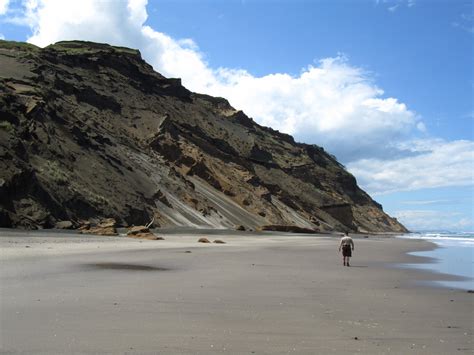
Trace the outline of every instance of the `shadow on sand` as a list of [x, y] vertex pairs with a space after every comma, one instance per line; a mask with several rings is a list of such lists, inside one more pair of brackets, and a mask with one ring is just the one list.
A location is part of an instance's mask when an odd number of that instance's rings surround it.
[[151, 266], [135, 264], [115, 263], [93, 263], [91, 264], [85, 264], [82, 266], [88, 269], [103, 270], [118, 270], [139, 271], [167, 271], [172, 270], [168, 268]]

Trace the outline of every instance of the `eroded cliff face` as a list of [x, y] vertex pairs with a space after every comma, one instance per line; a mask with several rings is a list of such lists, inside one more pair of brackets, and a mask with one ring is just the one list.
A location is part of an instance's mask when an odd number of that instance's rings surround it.
[[237, 225], [253, 228], [266, 225], [287, 225], [324, 231], [339, 230], [382, 232], [403, 232], [406, 228], [383, 212], [381, 207], [357, 186], [355, 178], [319, 146], [296, 143], [291, 136], [260, 126], [242, 112], [233, 109], [225, 99], [192, 93], [182, 86], [179, 79], [168, 79], [153, 71], [152, 67], [142, 60], [139, 51], [88, 42], [61, 42], [43, 49], [22, 43], [0, 41], [0, 227], [49, 228], [58, 221], [113, 217], [122, 225], [143, 224], [155, 217], [155, 226], [192, 226], [206, 228], [233, 228]]

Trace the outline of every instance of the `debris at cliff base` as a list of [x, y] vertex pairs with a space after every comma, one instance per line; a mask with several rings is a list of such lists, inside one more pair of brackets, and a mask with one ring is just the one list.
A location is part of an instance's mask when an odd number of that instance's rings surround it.
[[144, 226], [132, 226], [134, 227], [130, 227], [127, 233], [127, 237], [139, 239], [154, 240], [164, 240], [164, 238], [160, 236], [155, 235], [154, 233], [150, 231], [148, 227]]
[[94, 225], [90, 222], [85, 222], [79, 229], [82, 234], [90, 234], [106, 236], [117, 236], [118, 234], [116, 227], [116, 220], [112, 218], [108, 218], [100, 221], [98, 224]]

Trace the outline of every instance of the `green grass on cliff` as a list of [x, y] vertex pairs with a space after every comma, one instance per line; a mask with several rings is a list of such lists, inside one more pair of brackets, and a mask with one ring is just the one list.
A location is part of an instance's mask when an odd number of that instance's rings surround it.
[[10, 133], [11, 133], [15, 130], [13, 126], [10, 122], [1, 120], [3, 121], [0, 121], [0, 129], [4, 130]]
[[61, 41], [54, 44], [47, 46], [46, 48], [60, 51], [75, 55], [98, 52], [103, 51], [112, 51], [129, 54], [135, 55], [139, 55], [141, 53], [137, 50], [125, 47], [113, 46], [106, 44], [97, 43], [85, 41]]
[[[61, 41], [44, 48], [47, 50], [54, 50], [71, 55], [75, 55], [88, 54], [102, 52], [114, 52], [137, 56], [141, 56], [138, 50], [125, 47], [113, 46], [106, 44], [83, 41]], [[43, 49], [30, 43], [12, 41], [0, 40], [0, 49], [3, 49], [21, 51], [31, 53], [39, 52]]]
[[7, 49], [24, 50], [22, 51], [34, 52], [40, 50], [40, 48], [32, 44], [21, 42], [12, 41], [0, 40], [0, 48]]

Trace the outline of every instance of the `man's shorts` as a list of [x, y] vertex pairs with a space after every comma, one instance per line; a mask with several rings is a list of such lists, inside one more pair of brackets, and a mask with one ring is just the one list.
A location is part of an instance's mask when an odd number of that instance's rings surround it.
[[342, 248], [342, 252], [344, 257], [350, 257], [352, 256], [351, 247], [350, 245], [344, 245]]

